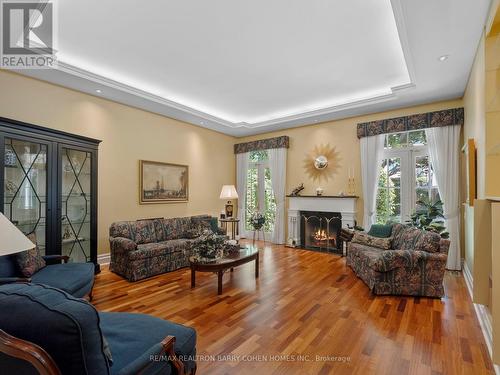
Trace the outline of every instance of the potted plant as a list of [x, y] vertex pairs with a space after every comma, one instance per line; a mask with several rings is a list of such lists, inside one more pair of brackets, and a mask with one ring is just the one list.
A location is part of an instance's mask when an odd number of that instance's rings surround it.
[[259, 212], [255, 212], [251, 217], [250, 222], [255, 231], [260, 230], [261, 230], [265, 223], [265, 217]]
[[443, 212], [443, 204], [441, 200], [439, 200], [432, 202], [428, 199], [421, 199], [417, 201], [418, 209], [410, 216], [410, 220], [406, 223], [412, 226], [424, 230], [434, 232], [440, 234], [441, 237], [446, 239], [449, 238], [449, 234], [446, 230], [445, 223], [445, 218]]

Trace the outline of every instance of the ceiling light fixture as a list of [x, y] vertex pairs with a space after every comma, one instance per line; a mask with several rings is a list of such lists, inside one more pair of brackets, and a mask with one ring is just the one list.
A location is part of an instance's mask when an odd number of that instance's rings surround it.
[[97, 91], [95, 92], [101, 94], [102, 92], [102, 90], [98, 89], [94, 90]]
[[439, 57], [439, 61], [442, 62], [446, 61], [449, 57], [449, 55], [443, 55]]

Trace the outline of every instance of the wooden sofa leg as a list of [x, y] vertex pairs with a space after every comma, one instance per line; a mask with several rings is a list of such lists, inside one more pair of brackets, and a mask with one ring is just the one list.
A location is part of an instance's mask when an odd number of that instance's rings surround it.
[[91, 302], [93, 297], [93, 288], [95, 284], [95, 279], [92, 285], [91, 289], [87, 296], [84, 297], [84, 299], [85, 299], [89, 302]]

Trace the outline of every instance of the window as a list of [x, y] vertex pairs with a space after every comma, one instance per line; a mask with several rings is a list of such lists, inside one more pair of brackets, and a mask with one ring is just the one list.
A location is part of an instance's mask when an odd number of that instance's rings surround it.
[[247, 175], [247, 191], [245, 212], [246, 216], [245, 224], [245, 229], [249, 231], [253, 230], [250, 220], [253, 214], [257, 211], [261, 213], [265, 216], [266, 220], [264, 227], [265, 232], [272, 232], [274, 227], [276, 208], [274, 193], [272, 189], [271, 176], [268, 159], [267, 151], [263, 150], [250, 152], [249, 157], [249, 163]]
[[430, 161], [426, 137], [424, 129], [407, 132], [386, 134], [383, 157], [380, 170], [376, 205], [377, 223], [383, 223], [390, 221], [405, 222], [418, 207], [418, 202], [422, 200], [433, 202], [440, 199], [436, 181]]

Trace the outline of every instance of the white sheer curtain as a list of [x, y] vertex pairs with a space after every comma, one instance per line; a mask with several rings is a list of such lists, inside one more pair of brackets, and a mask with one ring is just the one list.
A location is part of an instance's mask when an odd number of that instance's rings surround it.
[[363, 226], [367, 232], [375, 221], [376, 198], [378, 187], [378, 181], [381, 157], [384, 146], [385, 135], [380, 135], [364, 137], [360, 139], [361, 155], [361, 166], [364, 208]]
[[443, 208], [447, 229], [450, 234], [450, 246], [447, 261], [447, 269], [454, 270], [460, 270], [461, 266], [459, 224], [460, 205], [459, 198], [459, 159], [460, 137], [461, 125], [438, 127], [426, 129], [426, 135], [429, 148], [430, 158], [437, 182], [440, 196], [443, 202]]
[[246, 204], [247, 182], [248, 167], [249, 153], [238, 153], [236, 156], [236, 178], [238, 198], [238, 211], [239, 227], [239, 231], [240, 237], [247, 237], [245, 226], [245, 208]]
[[286, 173], [286, 164], [287, 148], [268, 149], [269, 164], [272, 186], [274, 193], [276, 204], [276, 208], [275, 221], [272, 242], [276, 244], [283, 244], [285, 241], [285, 195]]

